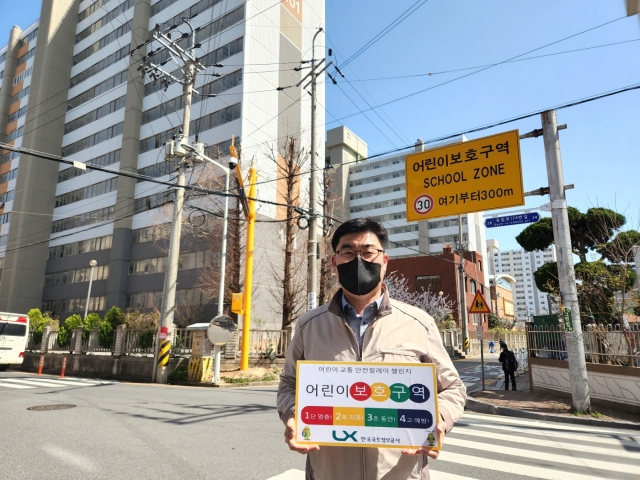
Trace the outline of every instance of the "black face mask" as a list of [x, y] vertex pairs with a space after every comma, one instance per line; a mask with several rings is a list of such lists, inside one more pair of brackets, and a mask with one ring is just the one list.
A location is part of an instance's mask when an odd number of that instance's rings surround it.
[[356, 295], [365, 295], [373, 291], [380, 282], [381, 264], [370, 262], [364, 260], [360, 257], [356, 257], [351, 261], [337, 266], [339, 282], [344, 289], [350, 293]]

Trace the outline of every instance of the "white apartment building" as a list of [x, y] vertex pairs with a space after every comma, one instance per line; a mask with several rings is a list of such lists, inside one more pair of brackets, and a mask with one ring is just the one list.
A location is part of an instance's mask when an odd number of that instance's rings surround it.
[[[444, 244], [457, 245], [459, 234], [458, 216], [413, 222], [407, 222], [406, 217], [405, 174], [405, 156], [424, 149], [424, 145], [419, 140], [414, 149], [374, 158], [366, 159], [368, 153], [367, 144], [344, 126], [327, 131], [326, 150], [326, 164], [331, 166], [336, 172], [335, 196], [341, 197], [341, 206], [336, 208], [335, 216], [341, 220], [368, 216], [374, 218], [382, 223], [387, 229], [390, 242], [388, 250], [389, 257], [401, 257], [442, 253]], [[462, 215], [462, 241], [466, 243], [466, 249], [483, 254], [486, 250], [486, 238], [482, 212]], [[448, 144], [466, 141], [465, 136], [459, 138], [430, 146], [432, 148]], [[485, 274], [485, 285], [489, 286], [488, 277], [488, 270], [484, 268]]]
[[[190, 31], [181, 18], [191, 18], [199, 48], [195, 53], [207, 72], [197, 77], [191, 113], [190, 142], [196, 133], [208, 147], [208, 156], [227, 152], [233, 135], [240, 146], [245, 168], [252, 162], [259, 172], [258, 198], [277, 202], [277, 167], [269, 156], [288, 135], [299, 136], [301, 145], [309, 145], [310, 97], [301, 87], [294, 87], [306, 72], [293, 69], [311, 57], [312, 37], [324, 23], [324, 0], [161, 0], [43, 0], [40, 20], [23, 31], [16, 27], [11, 30], [8, 44], [0, 48], [0, 139], [11, 144], [115, 170], [124, 170], [170, 181], [174, 169], [164, 161], [164, 143], [181, 129], [183, 112], [183, 86], [173, 81], [167, 88], [138, 73], [142, 54], [134, 49], [148, 39], [157, 24], [162, 29], [181, 23], [172, 33], [175, 37]], [[172, 200], [172, 193], [166, 186], [85, 169], [0, 150], [0, 310], [22, 312], [41, 306], [64, 317], [84, 310], [89, 260], [97, 260], [100, 278], [94, 278], [89, 309], [102, 312], [112, 306], [149, 307], [163, 290], [165, 254], [155, 247], [157, 208]], [[210, 301], [194, 290], [194, 272], [179, 272], [179, 297], [204, 303]], [[182, 270], [196, 270], [212, 253], [195, 244], [181, 263]], [[256, 261], [274, 251], [270, 234], [259, 233], [270, 224], [257, 224]], [[270, 294], [261, 291], [273, 281], [263, 277], [257, 272], [255, 292], [257, 302], [270, 300]], [[279, 215], [274, 205], [260, 204], [258, 215], [271, 220]], [[316, 39], [316, 56], [321, 58], [325, 42], [322, 34]], [[317, 87], [319, 105], [325, 105], [323, 81]], [[164, 66], [180, 78], [179, 66], [171, 62]], [[156, 64], [169, 60], [165, 51], [153, 57]], [[317, 124], [324, 125], [324, 110], [317, 110]], [[197, 167], [187, 175], [188, 181], [197, 181]], [[315, 140], [319, 150], [324, 148], [322, 134]]]
[[526, 321], [533, 315], [544, 315], [552, 313], [548, 294], [540, 291], [536, 286], [533, 273], [545, 263], [557, 261], [555, 249], [553, 245], [543, 251], [527, 252], [523, 249], [500, 251], [498, 241], [490, 238], [487, 242], [487, 258], [490, 263], [489, 268], [493, 275], [507, 274], [516, 280], [516, 284], [513, 290], [513, 297], [516, 304], [516, 320], [520, 322]]

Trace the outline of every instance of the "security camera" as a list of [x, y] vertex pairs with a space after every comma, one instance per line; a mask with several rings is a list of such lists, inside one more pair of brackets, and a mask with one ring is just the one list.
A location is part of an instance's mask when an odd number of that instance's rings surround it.
[[230, 171], [231, 170], [235, 170], [235, 169], [237, 165], [237, 159], [233, 158], [235, 157], [230, 157], [229, 164], [228, 163]]

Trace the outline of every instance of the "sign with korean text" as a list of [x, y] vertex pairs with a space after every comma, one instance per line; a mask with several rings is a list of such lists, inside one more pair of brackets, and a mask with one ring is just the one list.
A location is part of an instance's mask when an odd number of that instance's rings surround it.
[[412, 363], [408, 364], [353, 362], [327, 362], [297, 361], [296, 407], [296, 441], [302, 444], [386, 448], [412, 448], [425, 447], [440, 448], [436, 427], [438, 419], [436, 369], [434, 364]]
[[469, 314], [490, 314], [491, 312], [482, 294], [478, 291], [477, 291], [469, 309]]
[[487, 218], [485, 221], [485, 227], [490, 228], [528, 223], [534, 223], [540, 220], [540, 215], [536, 212], [528, 213], [513, 215], [491, 218]]
[[499, 134], [418, 153], [407, 156], [405, 162], [406, 184], [406, 217], [408, 221], [414, 221], [524, 205], [524, 198], [518, 129]]
[[562, 318], [564, 323], [564, 327], [566, 332], [572, 332], [573, 330], [573, 325], [572, 312], [570, 308], [562, 308]]

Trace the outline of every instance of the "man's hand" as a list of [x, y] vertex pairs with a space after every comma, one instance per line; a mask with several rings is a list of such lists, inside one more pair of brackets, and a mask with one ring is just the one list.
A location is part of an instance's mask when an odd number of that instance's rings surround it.
[[290, 450], [295, 451], [302, 454], [306, 454], [312, 451], [315, 451], [321, 448], [317, 445], [312, 445], [304, 444], [302, 445], [296, 442], [295, 419], [292, 417], [287, 421], [284, 435], [285, 439], [285, 443], [289, 446]]
[[[426, 455], [430, 458], [437, 459], [440, 452], [439, 450], [435, 450], [432, 448], [424, 447], [416, 449], [404, 449], [400, 452], [404, 455]], [[444, 437], [447, 426], [444, 421], [439, 421], [436, 427], [438, 438], [438, 442], [442, 448], [444, 441]]]

